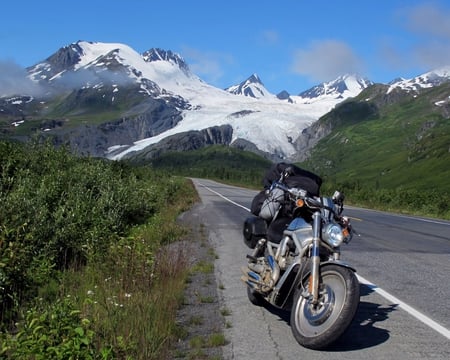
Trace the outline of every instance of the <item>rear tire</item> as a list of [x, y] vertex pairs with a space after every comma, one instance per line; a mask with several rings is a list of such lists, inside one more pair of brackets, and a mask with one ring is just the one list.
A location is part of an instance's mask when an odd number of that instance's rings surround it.
[[[291, 313], [290, 324], [293, 335], [299, 344], [307, 348], [314, 349], [322, 349], [328, 346], [335, 341], [344, 333], [351, 323], [356, 313], [360, 300], [359, 287], [359, 283], [353, 271], [345, 267], [332, 264], [323, 266], [320, 271], [321, 272], [319, 302], [315, 307], [308, 299], [303, 297], [301, 290], [297, 290], [295, 295]], [[308, 279], [306, 279], [302, 286], [307, 287]]]

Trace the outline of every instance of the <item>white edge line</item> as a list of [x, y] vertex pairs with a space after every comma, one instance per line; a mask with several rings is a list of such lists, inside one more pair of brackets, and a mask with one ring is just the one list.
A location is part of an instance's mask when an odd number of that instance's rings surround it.
[[393, 216], [408, 219], [425, 222], [430, 223], [447, 226], [450, 226], [450, 222], [448, 221], [436, 219], [426, 218], [416, 216], [412, 216], [400, 214], [390, 213], [384, 211], [371, 209], [357, 207], [351, 206], [346, 206], [347, 209], [359, 210], [364, 211], [371, 212], [375, 212], [390, 215], [388, 216]]
[[233, 204], [234, 205], [246, 210], [250, 212], [250, 209], [246, 207], [235, 202], [221, 194], [202, 184], [199, 184], [203, 187], [209, 191], [217, 195], [227, 201]]
[[[448, 339], [450, 339], [450, 331], [444, 327], [433, 320], [429, 318], [422, 313], [416, 310], [409, 305], [372, 283], [368, 280], [357, 274], [356, 275], [360, 283], [362, 283], [389, 301], [395, 304], [398, 304], [398, 306], [434, 330], [438, 332]], [[209, 191], [217, 195], [227, 201], [233, 204], [250, 212], [251, 210], [235, 202], [219, 193], [204, 185], [199, 184]]]

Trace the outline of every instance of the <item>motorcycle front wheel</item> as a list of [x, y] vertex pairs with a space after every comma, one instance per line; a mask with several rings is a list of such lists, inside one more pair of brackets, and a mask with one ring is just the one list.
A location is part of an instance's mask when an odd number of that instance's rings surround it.
[[[360, 298], [359, 289], [359, 283], [353, 271], [345, 267], [332, 264], [323, 266], [320, 271], [321, 275], [319, 286], [319, 300], [317, 304], [313, 304], [309, 299], [302, 296], [302, 289], [298, 289], [295, 295], [290, 320], [290, 324], [293, 335], [299, 344], [307, 348], [314, 349], [324, 349], [338, 339], [350, 325], [356, 313], [359, 303]], [[302, 286], [307, 288], [308, 278]]]

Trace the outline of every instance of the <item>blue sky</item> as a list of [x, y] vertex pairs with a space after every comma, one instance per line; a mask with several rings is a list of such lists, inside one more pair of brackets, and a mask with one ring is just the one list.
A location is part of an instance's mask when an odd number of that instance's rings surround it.
[[10, 70], [12, 64], [27, 67], [44, 60], [62, 47], [79, 40], [124, 43], [141, 53], [153, 47], [174, 51], [182, 56], [196, 75], [212, 85], [223, 88], [239, 83], [254, 73], [258, 74], [267, 89], [275, 94], [283, 90], [297, 94], [321, 82], [331, 80], [345, 73], [358, 73], [376, 82], [388, 82], [397, 77], [409, 78], [450, 63], [450, 0], [425, 1], [413, 0], [343, 0], [337, 1], [285, 0], [280, 2], [272, 0], [183, 1], [139, 0], [116, 1], [112, 0], [80, 0], [69, 2], [58, 0], [2, 1], [2, 15], [0, 25], [0, 82], [6, 68]]

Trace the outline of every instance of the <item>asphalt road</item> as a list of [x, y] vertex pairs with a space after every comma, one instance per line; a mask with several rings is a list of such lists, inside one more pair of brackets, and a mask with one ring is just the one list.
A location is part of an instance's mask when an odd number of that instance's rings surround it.
[[354, 237], [351, 243], [342, 247], [342, 259], [356, 267], [361, 289], [361, 302], [355, 318], [349, 330], [331, 348], [324, 351], [316, 351], [303, 348], [295, 341], [289, 326], [289, 314], [270, 307], [256, 307], [249, 302], [244, 284], [240, 281], [241, 269], [246, 263], [245, 255], [251, 251], [243, 244], [242, 225], [256, 191], [225, 185], [208, 180], [193, 179], [202, 203], [196, 215], [209, 231], [209, 238], [218, 256], [215, 266], [216, 277], [220, 290], [221, 305], [232, 312], [227, 321], [232, 325], [224, 332], [230, 343], [224, 349], [224, 358], [241, 360], [268, 359], [335, 359], [365, 359], [450, 359], [450, 222], [389, 214], [387, 213], [349, 207], [344, 210], [344, 214], [352, 218], [353, 225], [360, 235]]

